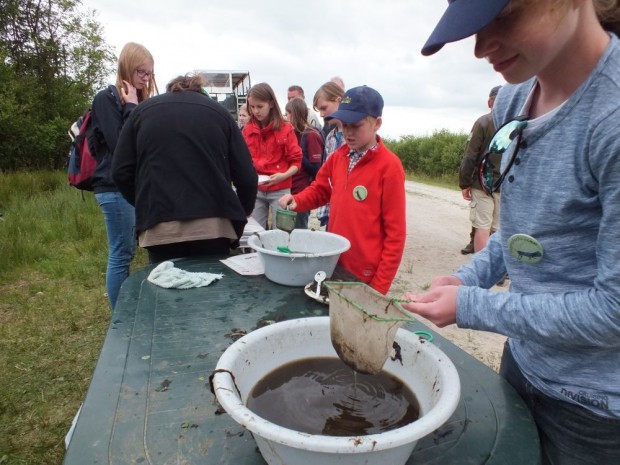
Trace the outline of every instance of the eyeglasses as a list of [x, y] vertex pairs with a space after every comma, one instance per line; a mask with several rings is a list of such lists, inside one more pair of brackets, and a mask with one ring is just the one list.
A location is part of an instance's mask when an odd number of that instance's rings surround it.
[[136, 69], [136, 71], [135, 71], [138, 76], [138, 77], [143, 78], [147, 77], [148, 78], [152, 78], [150, 77], [154, 76], [154, 72], [148, 72], [144, 70], [140, 69]]
[[[514, 163], [518, 152], [523, 131], [527, 125], [526, 117], [522, 116], [503, 124], [495, 133], [490, 143], [487, 151], [484, 155], [479, 166], [479, 179], [482, 190], [488, 195], [491, 195], [499, 189], [505, 177]], [[491, 161], [491, 157], [496, 158], [508, 149], [516, 138], [516, 144], [511, 157], [505, 168], [496, 180], [494, 180], [494, 174], [495, 164]]]

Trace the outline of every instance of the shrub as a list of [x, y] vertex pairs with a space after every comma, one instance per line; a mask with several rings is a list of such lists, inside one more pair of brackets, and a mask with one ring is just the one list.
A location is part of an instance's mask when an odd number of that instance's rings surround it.
[[455, 134], [443, 129], [435, 132], [430, 136], [404, 136], [397, 140], [386, 139], [384, 144], [400, 158], [404, 168], [408, 174], [417, 174], [430, 177], [445, 178], [457, 178], [461, 161], [467, 138], [467, 134]]

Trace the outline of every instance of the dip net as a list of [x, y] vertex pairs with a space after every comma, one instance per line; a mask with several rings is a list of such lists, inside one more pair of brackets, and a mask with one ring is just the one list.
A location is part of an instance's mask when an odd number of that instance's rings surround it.
[[403, 323], [414, 321], [410, 313], [403, 309], [400, 304], [403, 300], [391, 298], [379, 293], [366, 284], [359, 282], [345, 282], [329, 281], [324, 283], [329, 293], [329, 308], [331, 341], [340, 359], [356, 371], [369, 374], [376, 374], [380, 372], [388, 357], [393, 347], [396, 332]]

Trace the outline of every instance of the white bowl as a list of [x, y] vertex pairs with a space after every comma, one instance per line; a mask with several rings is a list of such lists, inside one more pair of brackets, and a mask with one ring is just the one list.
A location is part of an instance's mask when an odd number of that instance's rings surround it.
[[[247, 241], [249, 247], [257, 251], [259, 257], [264, 266], [266, 278], [281, 285], [302, 287], [312, 281], [316, 272], [322, 271], [326, 272], [327, 279], [331, 277], [341, 254], [350, 248], [350, 242], [345, 238], [339, 235], [323, 231], [317, 231], [302, 229], [296, 229], [289, 233], [279, 230], [271, 230], [257, 233], [249, 237]], [[287, 247], [292, 253], [278, 251], [278, 246]]]
[[308, 358], [325, 357], [337, 357], [330, 340], [329, 317], [311, 317], [280, 322], [255, 330], [233, 343], [220, 357], [213, 376], [214, 391], [220, 404], [233, 419], [252, 433], [262, 455], [269, 465], [307, 465], [311, 464], [332, 465], [402, 465], [406, 463], [419, 439], [437, 429], [449, 419], [457, 407], [460, 396], [460, 382], [457, 370], [449, 358], [436, 346], [405, 329], [398, 329], [395, 340], [401, 347], [402, 362], [388, 358], [383, 369], [399, 379], [412, 390], [420, 405], [420, 419], [401, 427], [379, 434], [351, 437], [340, 437], [307, 434], [279, 426], [260, 417], [245, 406], [247, 399], [255, 385], [266, 375], [285, 364]]

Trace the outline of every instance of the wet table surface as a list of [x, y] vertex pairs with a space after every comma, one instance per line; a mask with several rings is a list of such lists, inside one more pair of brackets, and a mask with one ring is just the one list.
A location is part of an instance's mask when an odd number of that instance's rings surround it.
[[[220, 410], [209, 385], [209, 378], [219, 358], [238, 333], [249, 332], [269, 322], [313, 316], [328, 316], [328, 307], [306, 296], [302, 288], [285, 287], [271, 282], [263, 276], [240, 276], [215, 259], [183, 259], [175, 262], [177, 267], [194, 272], [224, 273], [224, 277], [206, 287], [184, 290], [163, 289], [145, 280], [152, 267], [140, 270], [129, 277], [123, 285], [75, 430], [64, 461], [64, 465], [115, 464], [202, 464], [259, 465], [264, 463], [251, 434]], [[495, 372], [422, 324], [414, 323], [406, 329], [429, 331], [435, 336], [433, 342], [446, 353], [457, 367], [462, 385], [461, 399], [455, 413], [442, 427], [419, 441], [407, 464], [539, 464], [539, 444], [535, 426], [526, 407], [513, 389]]]

